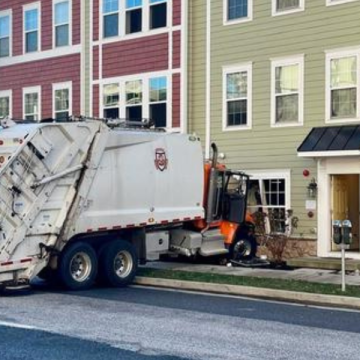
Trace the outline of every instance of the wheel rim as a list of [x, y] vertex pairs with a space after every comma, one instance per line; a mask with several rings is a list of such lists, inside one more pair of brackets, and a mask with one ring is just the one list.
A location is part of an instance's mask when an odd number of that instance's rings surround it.
[[128, 251], [122, 251], [118, 252], [114, 259], [114, 269], [117, 276], [121, 278], [125, 278], [131, 273], [133, 266], [133, 259], [131, 255]]
[[250, 256], [251, 252], [251, 243], [246, 239], [242, 239], [238, 241], [237, 241], [234, 246], [234, 258], [237, 259]]
[[92, 264], [90, 256], [84, 252], [79, 252], [74, 255], [70, 262], [70, 272], [71, 276], [74, 280], [78, 282], [82, 282], [86, 280], [89, 276], [92, 270]]

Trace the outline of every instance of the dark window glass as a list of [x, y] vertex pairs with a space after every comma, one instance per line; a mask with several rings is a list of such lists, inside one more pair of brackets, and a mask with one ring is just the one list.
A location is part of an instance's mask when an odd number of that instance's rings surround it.
[[247, 100], [238, 100], [236, 101], [232, 101], [228, 102], [227, 110], [228, 116], [228, 126], [246, 125], [247, 123]]
[[69, 26], [67, 25], [56, 26], [56, 47], [66, 46], [69, 45]]
[[246, 17], [248, 16], [248, 0], [228, 0], [228, 20], [233, 20]]
[[119, 117], [119, 109], [117, 108], [113, 108], [109, 109], [104, 109], [104, 117], [110, 119], [118, 119]]
[[134, 9], [136, 10], [127, 11], [126, 16], [126, 34], [136, 33], [137, 32], [141, 32], [142, 30], [142, 9]]
[[167, 3], [161, 3], [163, 4], [154, 5], [150, 7], [150, 29], [162, 28], [167, 26]]
[[69, 112], [65, 111], [67, 112], [59, 112], [55, 114], [55, 120], [61, 122], [67, 121], [69, 116]]
[[107, 37], [118, 36], [119, 21], [118, 14], [110, 14], [112, 15], [108, 15], [104, 16], [104, 35], [105, 39]]
[[142, 119], [142, 106], [134, 106], [130, 107], [127, 107], [126, 111], [127, 113], [126, 115], [128, 120], [135, 121], [141, 121]]
[[167, 108], [166, 103], [161, 103], [163, 104], [151, 104], [150, 107], [150, 117], [152, 121], [154, 121], [156, 127], [166, 127], [167, 123]]
[[36, 31], [32, 32], [26, 33], [26, 51], [27, 53], [32, 52], [34, 52], [38, 50], [38, 33], [39, 32]]
[[2, 38], [4, 39], [0, 39], [0, 57], [6, 57], [10, 55], [9, 42], [9, 38]]

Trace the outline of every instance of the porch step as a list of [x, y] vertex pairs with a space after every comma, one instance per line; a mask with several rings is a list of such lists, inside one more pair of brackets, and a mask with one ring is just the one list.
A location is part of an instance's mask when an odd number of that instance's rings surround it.
[[[287, 265], [292, 267], [301, 268], [310, 268], [328, 270], [341, 270], [341, 258], [331, 258], [309, 257], [302, 257], [300, 258], [296, 258], [287, 260]], [[345, 266], [347, 271], [353, 271], [360, 270], [360, 260], [346, 259]]]

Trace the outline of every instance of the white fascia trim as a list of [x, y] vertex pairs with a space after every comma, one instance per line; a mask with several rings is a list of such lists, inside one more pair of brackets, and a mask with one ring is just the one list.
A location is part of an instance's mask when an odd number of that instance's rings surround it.
[[[248, 0], [248, 16], [246, 17], [241, 18], [232, 20], [228, 20], [228, 6], [229, 0], [223, 0], [223, 24], [224, 26], [240, 24], [248, 22], [253, 20], [253, 0]], [[211, 0], [208, 1], [211, 2]]]
[[13, 45], [13, 30], [12, 21], [13, 23], [12, 9], [7, 9], [9, 10], [0, 11], [0, 17], [4, 17], [9, 16], [9, 55], [6, 59], [10, 58], [12, 57]]
[[56, 57], [66, 56], [69, 55], [80, 54], [81, 50], [81, 45], [76, 45], [71, 47], [57, 48], [56, 49], [39, 52], [35, 52], [22, 55], [10, 58], [0, 59], [0, 68], [2, 67], [20, 64], [35, 61], [44, 60]]
[[9, 117], [12, 118], [12, 105], [13, 101], [12, 96], [12, 90], [3, 90], [1, 91], [0, 92], [0, 98], [7, 97], [9, 98]]
[[[181, 86], [180, 93], [181, 104], [180, 111], [180, 123], [181, 133], [188, 133], [188, 48], [189, 40], [188, 42], [189, 26], [189, 22], [188, 18], [189, 10], [189, 5], [188, 0], [182, 0], [181, 26], [182, 28], [181, 33], [181, 74], [181, 78], [180, 82]], [[171, 8], [173, 9], [172, 3]]]
[[[252, 62], [248, 62], [236, 65], [223, 66], [222, 81], [223, 85], [223, 93], [222, 116], [222, 131], [225, 132], [231, 131], [235, 131], [252, 130]], [[248, 80], [247, 89], [247, 108], [248, 112], [247, 117], [247, 125], [231, 126], [227, 126], [227, 75], [232, 73], [239, 72], [244, 72], [245, 70], [247, 73], [247, 82]]]
[[68, 89], [69, 91], [69, 109], [68, 111], [70, 116], [73, 115], [72, 112], [73, 99], [72, 90], [72, 81], [67, 81], [69, 82], [57, 83], [53, 83], [52, 86], [52, 116], [54, 120], [55, 118], [55, 91], [58, 90]]
[[342, 151], [316, 151], [302, 152], [298, 152], [298, 157], [307, 158], [314, 158], [333, 157], [337, 157], [356, 156], [360, 156], [360, 150], [346, 150]]
[[205, 97], [205, 154], [205, 158], [208, 159], [210, 158], [211, 129], [211, 0], [206, 2], [207, 3], [206, 8], [206, 51], [205, 57], [206, 59], [206, 77], [205, 84], [206, 82]]
[[23, 5], [23, 27], [22, 31], [23, 41], [23, 54], [33, 54], [31, 53], [26, 53], [26, 39], [25, 20], [26, 22], [25, 13], [27, 11], [37, 9], [38, 11], [38, 26], [37, 30], [38, 36], [38, 47], [37, 51], [32, 53], [41, 53], [42, 46], [41, 41], [42, 36], [41, 31], [42, 27], [41, 16], [42, 18], [41, 11], [41, 2], [39, 1], [37, 2], [31, 3]]
[[[299, 55], [295, 55], [287, 57], [277, 58], [272, 58], [271, 61], [271, 123], [271, 127], [277, 128], [280, 127], [286, 127], [303, 126], [304, 120], [304, 55], [303, 54]], [[298, 112], [299, 118], [297, 123], [276, 123], [276, 119], [275, 114], [276, 110], [275, 91], [275, 68], [282, 66], [289, 66], [291, 65], [298, 65], [299, 69], [299, 82], [298, 86], [299, 90], [298, 105]]]
[[276, 4], [277, 0], [272, 0], [272, 16], [276, 16], [289, 15], [295, 13], [301, 12], [305, 10], [305, 0], [300, 0], [299, 5], [299, 7], [297, 8], [292, 9], [283, 11], [277, 11], [276, 8]]
[[357, 1], [359, 0], [326, 0], [326, 6], [331, 6], [343, 4], [352, 2]]
[[[66, 48], [66, 46], [65, 46], [61, 47], [56, 47], [56, 33], [55, 28], [56, 30], [55, 19], [55, 4], [67, 1], [69, 4], [69, 17], [68, 21], [69, 29], [69, 45], [66, 45], [68, 46], [72, 46], [73, 42], [73, 35], [72, 28], [73, 30], [72, 21], [73, 17], [72, 8], [72, 0], [53, 0], [52, 11], [52, 47], [53, 49], [60, 48]], [[81, 5], [81, 10], [83, 7], [83, 5]], [[81, 17], [81, 20], [85, 18]], [[82, 24], [84, 21], [82, 20]], [[63, 25], [67, 23], [62, 24]]]
[[23, 119], [25, 119], [26, 114], [25, 105], [26, 107], [25, 96], [28, 94], [32, 94], [37, 93], [38, 95], [38, 117], [39, 117], [38, 121], [40, 121], [42, 118], [42, 109], [41, 105], [42, 103], [42, 99], [41, 86], [35, 86], [33, 87], [29, 87], [23, 88], [23, 92], [22, 103], [23, 101], [22, 111]]
[[[346, 48], [342, 49], [325, 51], [326, 60], [325, 69], [326, 74], [325, 77], [325, 124], [348, 123], [360, 122], [360, 71], [359, 67], [360, 61], [360, 47], [353, 47], [351, 48]], [[331, 60], [344, 58], [345, 57], [350, 57], [355, 56], [357, 60], [357, 109], [356, 118], [331, 118]]]

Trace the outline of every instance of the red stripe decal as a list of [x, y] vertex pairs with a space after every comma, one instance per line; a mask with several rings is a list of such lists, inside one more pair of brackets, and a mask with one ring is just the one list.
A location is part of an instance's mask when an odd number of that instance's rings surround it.
[[128, 228], [135, 227], [135, 224], [130, 224], [126, 226]]
[[186, 217], [185, 219], [184, 217], [184, 221], [188, 221], [192, 219], [190, 217]]
[[114, 230], [118, 230], [122, 228], [122, 226], [113, 226], [112, 230], [113, 229]]
[[201, 220], [203, 218], [200, 216], [196, 216], [195, 219], [197, 220]]
[[180, 222], [180, 219], [173, 219], [173, 222]]
[[93, 232], [93, 229], [89, 229], [88, 228], [87, 233], [89, 233]]
[[1, 267], [2, 266], [12, 265], [13, 263], [13, 261], [11, 261], [7, 262], [1, 263]]
[[99, 231], [103, 231], [107, 230], [107, 227], [99, 227], [98, 229]]
[[140, 223], [140, 226], [146, 226], [148, 224], [146, 223]]
[[161, 221], [161, 224], [167, 224], [170, 222], [168, 220], [165, 220]]
[[28, 258], [20, 260], [21, 263], [31, 262], [33, 260], [31, 258]]

